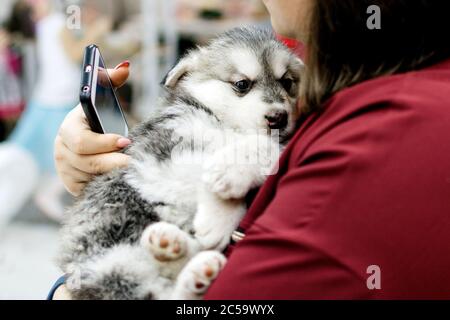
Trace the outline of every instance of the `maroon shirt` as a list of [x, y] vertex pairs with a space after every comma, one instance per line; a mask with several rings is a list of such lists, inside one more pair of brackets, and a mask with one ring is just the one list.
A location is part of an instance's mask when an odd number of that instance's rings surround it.
[[[450, 298], [450, 60], [420, 71], [374, 79], [344, 90], [334, 96], [326, 105], [323, 113], [312, 116], [303, 123], [280, 160], [280, 172], [270, 177], [258, 194], [241, 226], [246, 232], [246, 238], [236, 245], [225, 268], [207, 293], [206, 299], [294, 299], [349, 298]], [[369, 290], [367, 284], [367, 268], [372, 265], [380, 266], [381, 290]]]

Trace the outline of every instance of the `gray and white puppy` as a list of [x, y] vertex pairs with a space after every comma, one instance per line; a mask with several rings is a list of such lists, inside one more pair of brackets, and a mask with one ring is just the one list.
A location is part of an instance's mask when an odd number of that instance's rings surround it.
[[[248, 28], [239, 28], [231, 31], [212, 41], [208, 46], [199, 48], [186, 55], [168, 75], [164, 83], [168, 93], [159, 111], [131, 132], [132, 145], [125, 152], [133, 158], [129, 167], [100, 176], [87, 186], [83, 196], [68, 214], [68, 220], [62, 231], [62, 247], [58, 264], [68, 276], [67, 286], [74, 299], [198, 299], [215, 278], [225, 263], [222, 253], [245, 211], [245, 197], [248, 191], [261, 185], [272, 167], [276, 165], [282, 143], [293, 132], [297, 115], [296, 102], [302, 62], [274, 38], [271, 31]], [[279, 132], [279, 140], [273, 132]]]

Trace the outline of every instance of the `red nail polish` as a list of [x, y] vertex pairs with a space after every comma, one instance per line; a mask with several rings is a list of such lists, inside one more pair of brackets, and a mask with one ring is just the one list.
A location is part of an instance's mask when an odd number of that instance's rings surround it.
[[130, 61], [126, 60], [128, 61], [125, 61], [121, 63], [117, 66], [115, 68], [116, 70], [124, 67], [129, 67], [130, 65]]

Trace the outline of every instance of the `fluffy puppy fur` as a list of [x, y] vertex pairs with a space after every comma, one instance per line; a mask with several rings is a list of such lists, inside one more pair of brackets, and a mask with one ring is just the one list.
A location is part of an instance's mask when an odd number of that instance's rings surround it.
[[282, 143], [293, 131], [297, 115], [296, 104], [299, 80], [302, 63], [268, 31], [249, 28], [234, 29], [212, 41], [208, 46], [196, 49], [185, 56], [168, 75], [164, 83], [168, 94], [158, 111], [131, 132], [132, 145], [124, 152], [133, 158], [130, 166], [98, 177], [88, 185], [82, 197], [68, 213], [68, 219], [62, 231], [62, 246], [58, 264], [68, 276], [67, 286], [74, 299], [198, 299], [225, 264], [225, 259], [220, 253], [227, 245], [246, 208], [243, 200], [248, 191], [261, 185], [277, 162]]

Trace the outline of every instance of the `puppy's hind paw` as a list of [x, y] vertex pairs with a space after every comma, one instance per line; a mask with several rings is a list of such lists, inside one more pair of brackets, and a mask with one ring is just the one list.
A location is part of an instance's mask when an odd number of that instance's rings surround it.
[[153, 224], [146, 228], [141, 238], [141, 245], [149, 251], [158, 261], [163, 262], [178, 260], [186, 255], [187, 251], [188, 235], [175, 225], [164, 222], [160, 222]]
[[220, 253], [216, 251], [205, 251], [196, 255], [186, 266], [179, 275], [174, 293], [174, 299], [200, 299], [216, 278], [225, 265], [226, 263], [226, 258]]

